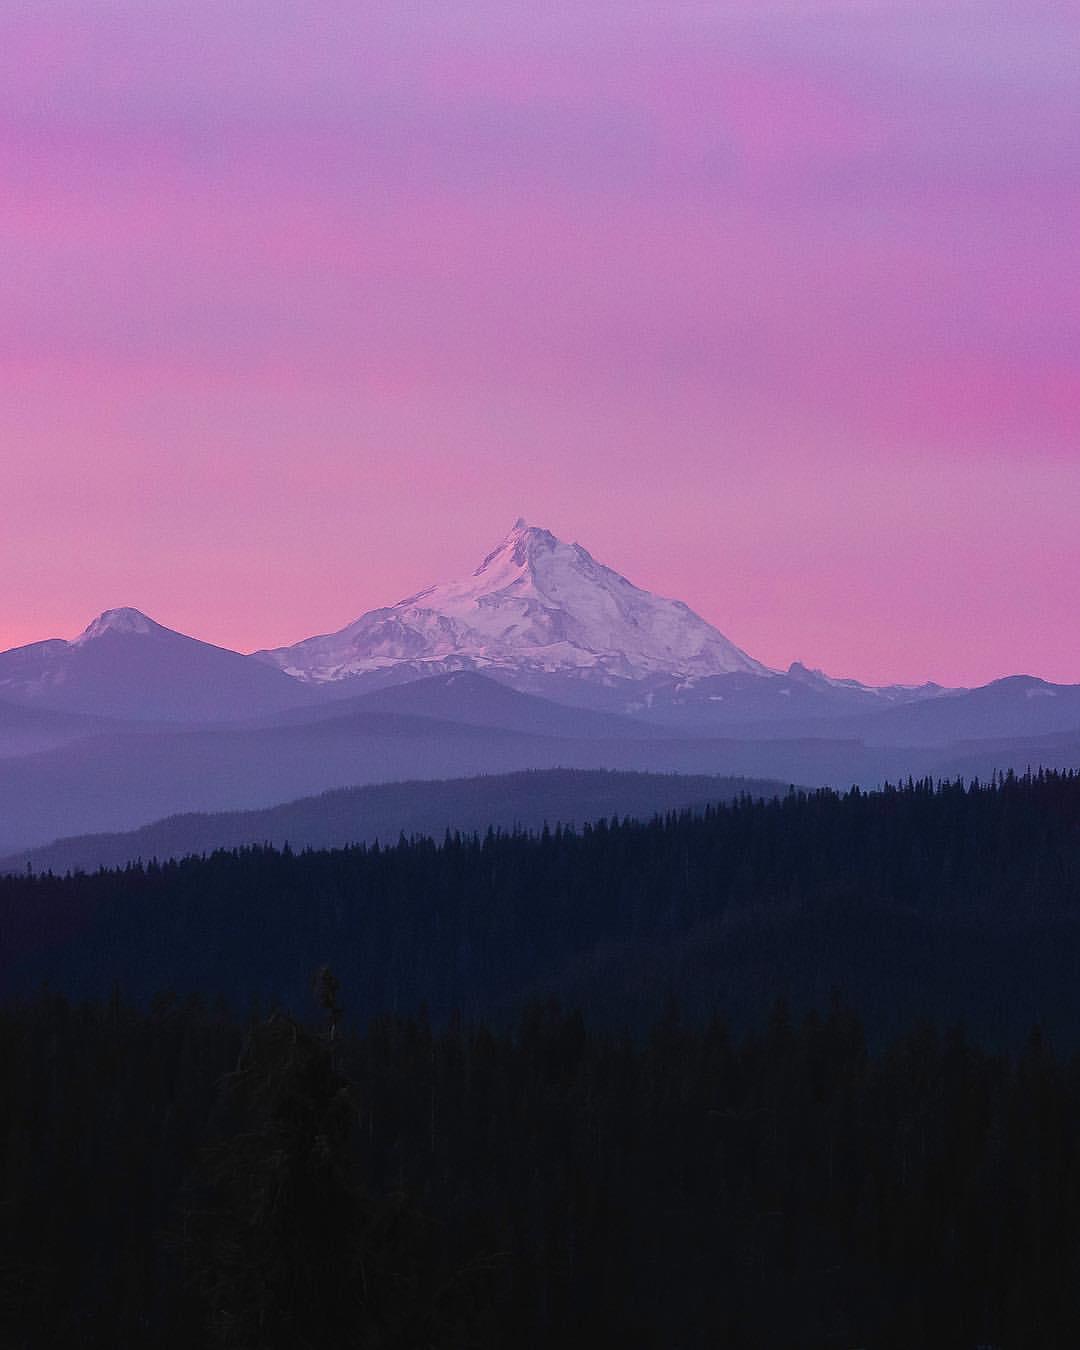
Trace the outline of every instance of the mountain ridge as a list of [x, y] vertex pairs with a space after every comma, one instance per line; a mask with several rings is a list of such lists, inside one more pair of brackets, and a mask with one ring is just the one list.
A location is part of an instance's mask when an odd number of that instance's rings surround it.
[[[580, 543], [565, 544], [549, 531], [520, 519], [462, 580], [426, 586], [393, 605], [368, 611], [342, 629], [284, 647], [243, 654], [170, 630], [132, 606], [105, 610], [72, 640], [52, 638], [0, 653], [0, 704], [137, 723], [224, 725], [289, 714], [465, 671], [545, 701], [549, 719], [565, 724], [568, 708], [634, 723], [633, 736], [656, 735], [863, 737], [878, 743], [895, 734], [904, 744], [941, 743], [971, 735], [1003, 737], [1071, 730], [1077, 686], [1013, 687], [1033, 677], [1007, 676], [977, 690], [949, 689], [936, 684], [872, 686], [826, 674], [797, 661], [778, 671], [755, 659], [682, 602], [651, 594], [597, 560]], [[78, 726], [19, 728], [11, 717], [7, 729], [0, 718], [0, 756], [77, 738]], [[414, 697], [382, 695], [393, 703]], [[1044, 700], [1043, 710], [1023, 705]]]

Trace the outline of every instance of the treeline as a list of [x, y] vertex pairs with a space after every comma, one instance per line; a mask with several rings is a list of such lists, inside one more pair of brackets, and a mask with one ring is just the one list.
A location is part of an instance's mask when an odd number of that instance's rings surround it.
[[1071, 1048], [1080, 1037], [1080, 775], [1048, 773], [978, 785], [916, 783], [875, 793], [797, 792], [772, 800], [748, 799], [642, 823], [611, 821], [582, 829], [403, 840], [396, 846], [309, 852], [255, 848], [89, 875], [0, 878], [0, 995], [28, 996], [43, 985], [75, 997], [105, 998], [116, 984], [124, 998], [144, 1002], [162, 987], [222, 996], [241, 1014], [254, 1004], [307, 1007], [302, 972], [329, 960], [352, 992], [356, 1017], [427, 1010], [437, 1026], [454, 1013], [507, 1026], [526, 1001], [551, 997], [582, 1008], [597, 1025], [643, 1029], [670, 996], [692, 1021], [722, 1014], [736, 1030], [756, 1024], [781, 995], [795, 1011], [824, 1006], [835, 991], [860, 1013], [873, 1043], [897, 1034], [919, 1016], [963, 1024], [986, 1044], [1016, 1048], [1035, 1021]]
[[745, 796], [772, 797], [787, 790], [782, 783], [742, 778], [596, 770], [555, 769], [429, 781], [390, 782], [335, 790], [264, 809], [207, 814], [181, 814], [121, 834], [95, 834], [59, 840], [0, 860], [0, 872], [94, 871], [101, 867], [122, 867], [132, 860], [170, 859], [243, 847], [255, 841], [277, 847], [328, 849], [418, 835], [442, 838], [449, 825], [462, 834], [520, 828], [541, 830], [545, 822], [582, 823], [616, 816], [646, 820], [665, 812], [704, 808], [705, 804]]
[[378, 1018], [363, 1035], [327, 1029], [336, 1012], [332, 983], [316, 1031], [278, 1013], [242, 1025], [195, 999], [160, 998], [144, 1013], [117, 1001], [77, 1006], [50, 995], [0, 1014], [0, 1338], [6, 1350], [187, 1350], [200, 1345], [275, 1350], [555, 1347], [708, 1350], [718, 1347], [1068, 1347], [1080, 1340], [1080, 1061], [1060, 1058], [1037, 1031], [1016, 1056], [992, 1056], [957, 1034], [922, 1025], [879, 1052], [868, 1051], [857, 1019], [839, 1007], [799, 1020], [777, 1007], [761, 1031], [735, 1038], [719, 1023], [690, 1027], [670, 1010], [641, 1041], [591, 1031], [579, 1015], [534, 1006], [507, 1035], [456, 1021], [437, 1033], [426, 1019]]

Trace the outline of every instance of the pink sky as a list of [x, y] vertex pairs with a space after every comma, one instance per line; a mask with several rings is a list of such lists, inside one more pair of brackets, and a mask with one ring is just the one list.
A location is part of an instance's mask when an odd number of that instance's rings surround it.
[[736, 0], [698, 3], [327, 0], [37, 0], [0, 9], [0, 648], [79, 630], [102, 608], [131, 603], [171, 626], [242, 650], [294, 641], [472, 567], [519, 514], [577, 541], [643, 586], [684, 599], [759, 659], [870, 679], [973, 683], [1017, 670], [1080, 682], [1080, 8], [1041, 0]]

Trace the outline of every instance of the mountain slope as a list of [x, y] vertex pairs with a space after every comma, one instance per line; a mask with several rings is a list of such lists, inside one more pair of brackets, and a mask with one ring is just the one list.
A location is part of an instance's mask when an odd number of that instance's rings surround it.
[[176, 815], [127, 833], [77, 836], [0, 860], [0, 872], [87, 870], [124, 865], [130, 861], [175, 858], [252, 844], [290, 845], [293, 849], [338, 847], [377, 841], [394, 844], [402, 833], [441, 839], [447, 830], [483, 834], [488, 828], [540, 830], [544, 824], [580, 825], [614, 816], [644, 819], [670, 811], [694, 808], [744, 795], [773, 797], [785, 793], [786, 785], [768, 780], [599, 771], [551, 770], [447, 780], [402, 782], [338, 790], [259, 811]]
[[571, 673], [587, 679], [640, 678], [653, 674], [704, 675], [739, 671], [763, 675], [767, 669], [680, 602], [654, 596], [598, 562], [579, 544], [564, 544], [548, 531], [519, 522], [467, 579], [425, 589], [390, 607], [373, 610], [338, 632], [254, 655], [303, 680], [317, 684], [338, 681], [406, 662], [435, 671], [462, 668]]
[[186, 636], [161, 626], [135, 609], [107, 610], [73, 641], [54, 639], [0, 653], [0, 699], [39, 708], [117, 718], [170, 721], [220, 721], [278, 711], [313, 700], [312, 691], [278, 670], [240, 654]]
[[[391, 713], [474, 726], [565, 738], [650, 740], [677, 737], [682, 732], [634, 718], [570, 705], [537, 695], [524, 693], [508, 684], [475, 671], [461, 670], [394, 682], [356, 694], [331, 699], [257, 720], [264, 727], [339, 719], [356, 714]], [[346, 688], [365, 687], [366, 681], [347, 681]]]

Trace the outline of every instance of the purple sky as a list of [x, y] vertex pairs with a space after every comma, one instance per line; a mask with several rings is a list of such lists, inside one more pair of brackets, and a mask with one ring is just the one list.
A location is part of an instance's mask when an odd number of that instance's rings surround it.
[[197, 636], [246, 649], [296, 640], [472, 566], [520, 514], [580, 543], [643, 586], [684, 599], [762, 661], [798, 660], [860, 678], [975, 682], [1017, 670], [1080, 682], [1080, 6], [1031, 0], [807, 0], [694, 3], [347, 0], [8, 0], [0, 12], [0, 646], [76, 632], [102, 608], [128, 603]]

